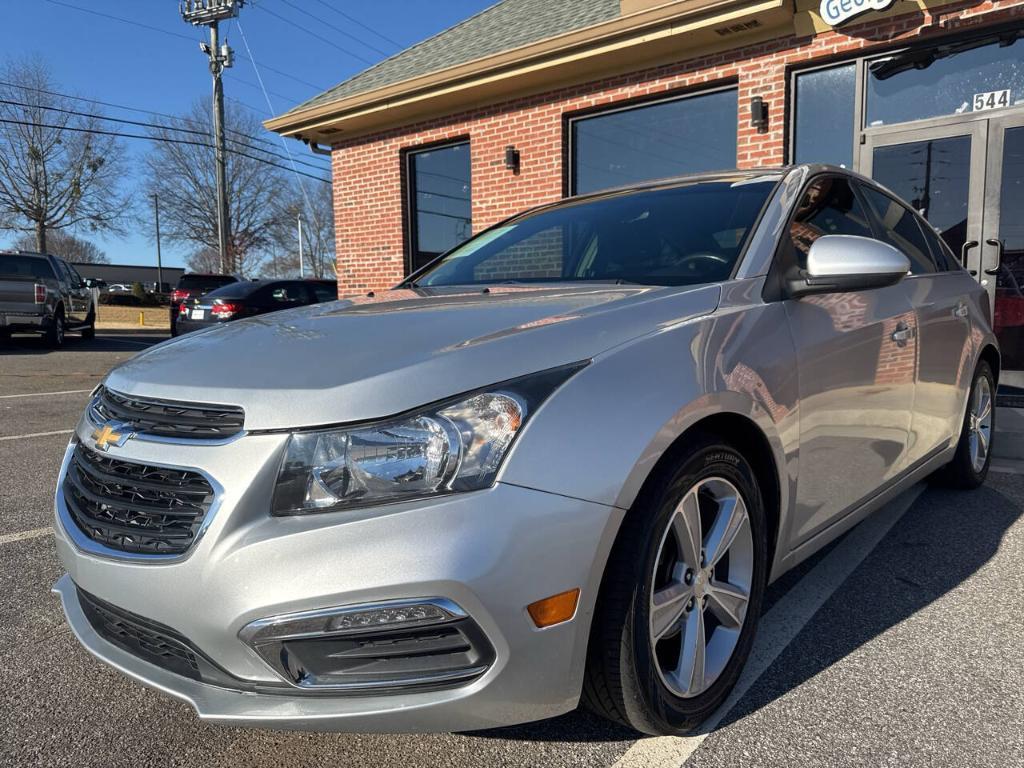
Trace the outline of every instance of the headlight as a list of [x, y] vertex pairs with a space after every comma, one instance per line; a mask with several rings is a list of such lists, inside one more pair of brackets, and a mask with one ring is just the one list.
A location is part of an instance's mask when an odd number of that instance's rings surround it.
[[458, 397], [405, 416], [366, 425], [338, 429], [294, 432], [290, 438], [274, 492], [273, 509], [274, 515], [293, 515], [370, 505], [429, 495], [481, 489], [491, 485], [514, 439], [537, 407], [562, 383], [586, 364], [580, 363], [545, 371]]

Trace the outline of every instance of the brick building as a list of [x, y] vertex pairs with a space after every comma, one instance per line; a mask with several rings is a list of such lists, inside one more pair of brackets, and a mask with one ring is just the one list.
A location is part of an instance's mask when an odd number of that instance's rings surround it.
[[268, 123], [267, 127], [332, 153], [340, 291], [385, 288], [463, 239], [526, 207], [601, 188], [696, 171], [817, 161], [846, 165], [877, 178], [918, 207], [991, 291], [1005, 348], [1024, 320], [1024, 176], [1024, 2], [1020, 0], [674, 0], [505, 0], [446, 31], [403, 51]]

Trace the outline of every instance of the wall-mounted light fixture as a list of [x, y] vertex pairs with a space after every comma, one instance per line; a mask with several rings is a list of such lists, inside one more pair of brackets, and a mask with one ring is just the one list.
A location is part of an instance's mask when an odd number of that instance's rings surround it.
[[759, 133], [766, 133], [768, 129], [768, 106], [760, 96], [756, 96], [751, 99], [750, 105], [751, 121], [751, 126], [757, 129]]
[[516, 174], [519, 174], [520, 164], [520, 153], [514, 146], [510, 145], [505, 147], [505, 158], [504, 163], [506, 168]]

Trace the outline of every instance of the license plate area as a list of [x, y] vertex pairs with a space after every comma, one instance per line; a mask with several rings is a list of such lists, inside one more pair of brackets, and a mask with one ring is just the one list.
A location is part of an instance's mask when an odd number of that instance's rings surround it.
[[206, 316], [206, 311], [203, 309], [192, 309], [190, 315], [191, 320], [204, 320]]

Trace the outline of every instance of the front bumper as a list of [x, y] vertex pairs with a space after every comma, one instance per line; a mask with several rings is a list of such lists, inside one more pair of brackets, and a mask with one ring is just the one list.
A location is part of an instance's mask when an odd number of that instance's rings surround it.
[[[208, 529], [184, 557], [159, 562], [105, 556], [76, 547], [60, 491], [56, 496], [58, 553], [68, 572], [55, 586], [73, 631], [90, 653], [139, 681], [188, 702], [203, 719], [229, 724], [316, 730], [381, 731], [450, 731], [495, 727], [554, 716], [576, 707], [580, 691], [590, 622], [604, 562], [622, 511], [614, 508], [501, 483], [486, 491], [362, 510], [291, 518], [272, 518], [266, 510], [285, 438], [281, 435], [249, 435], [224, 445], [188, 446], [134, 440], [110, 453], [126, 460], [192, 468], [198, 461], [223, 490]], [[461, 607], [483, 631], [495, 654], [486, 673], [465, 684], [433, 690], [335, 695], [281, 685], [282, 679], [238, 634], [253, 621], [286, 613], [427, 597], [444, 597]], [[212, 685], [169, 672], [108, 642], [93, 629], [80, 604], [75, 587], [134, 614], [173, 628], [233, 677], [245, 682], [248, 689]], [[533, 601], [576, 587], [583, 591], [573, 620], [540, 631], [532, 624], [525, 607]], [[278, 686], [273, 693], [252, 692], [261, 686]], [[88, 444], [87, 430], [80, 427], [79, 439]]]

